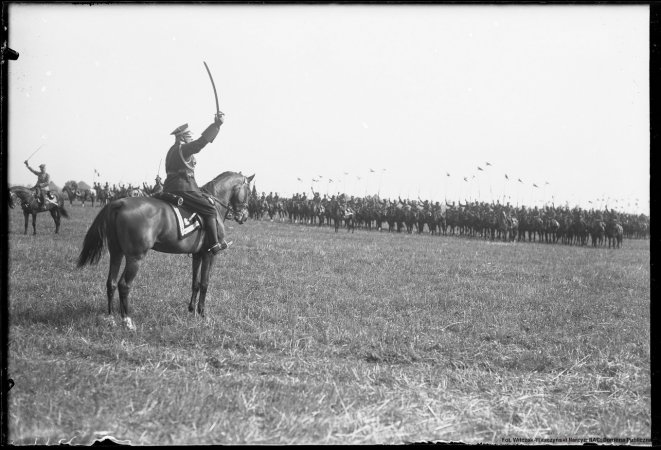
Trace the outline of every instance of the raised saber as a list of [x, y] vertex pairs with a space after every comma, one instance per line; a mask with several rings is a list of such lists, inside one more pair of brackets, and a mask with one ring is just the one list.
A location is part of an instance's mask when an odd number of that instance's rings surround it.
[[37, 153], [43, 146], [43, 145], [44, 144], [40, 145], [38, 149], [33, 152], [26, 160], [26, 161], [30, 161], [28, 160]]
[[203, 61], [205, 67], [210, 79], [213, 88], [215, 99], [217, 111], [217, 113], [220, 113], [219, 105], [216, 87], [207, 63]]

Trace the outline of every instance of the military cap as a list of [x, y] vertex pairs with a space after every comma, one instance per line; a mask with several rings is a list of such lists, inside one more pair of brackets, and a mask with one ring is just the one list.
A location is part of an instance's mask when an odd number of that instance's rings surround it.
[[188, 129], [188, 125], [187, 123], [178, 127], [171, 133], [170, 134], [175, 136], [191, 131]]
[[41, 164], [40, 163], [39, 168], [44, 168], [47, 166], [45, 164]]

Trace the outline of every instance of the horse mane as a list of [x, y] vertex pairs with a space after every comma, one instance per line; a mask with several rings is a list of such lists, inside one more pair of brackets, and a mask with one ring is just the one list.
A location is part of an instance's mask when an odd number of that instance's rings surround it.
[[219, 183], [234, 176], [244, 176], [243, 174], [231, 171], [226, 171], [215, 177], [215, 178], [201, 186], [201, 190], [207, 193], [213, 194], [213, 187]]
[[19, 193], [27, 195], [32, 195], [32, 189], [27, 187], [21, 186], [12, 186], [14, 187], [10, 187], [10, 192], [13, 192], [17, 194]]

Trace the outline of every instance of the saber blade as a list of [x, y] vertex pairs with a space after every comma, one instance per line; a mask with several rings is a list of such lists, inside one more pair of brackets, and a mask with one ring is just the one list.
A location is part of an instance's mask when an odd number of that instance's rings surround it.
[[33, 152], [26, 160], [27, 161], [39, 151], [43, 146], [43, 145], [44, 144], [40, 145], [38, 149]]
[[213, 79], [209, 68], [206, 62], [203, 61], [205, 67], [209, 76], [213, 89], [215, 98], [217, 114], [218, 113], [220, 112], [218, 98], [216, 89], [215, 84]]

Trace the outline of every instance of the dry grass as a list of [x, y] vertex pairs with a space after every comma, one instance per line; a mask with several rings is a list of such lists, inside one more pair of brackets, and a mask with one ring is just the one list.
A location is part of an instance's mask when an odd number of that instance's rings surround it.
[[131, 293], [137, 332], [111, 327], [104, 321], [107, 256], [98, 267], [74, 269], [82, 238], [97, 209], [74, 207], [59, 236], [53, 236], [51, 218], [40, 216], [37, 236], [22, 236], [22, 216], [13, 211], [10, 220], [10, 375], [16, 383], [10, 394], [10, 438], [15, 444], [71, 442], [84, 445], [105, 434], [136, 444], [325, 444], [447, 441], [498, 443], [522, 439], [650, 438], [650, 264], [649, 241], [626, 241], [621, 251], [539, 244], [506, 244], [451, 238], [360, 231], [334, 233], [332, 229], [254, 221], [228, 230], [235, 244], [215, 268], [205, 320], [188, 315], [190, 260], [184, 256], [149, 253]]

